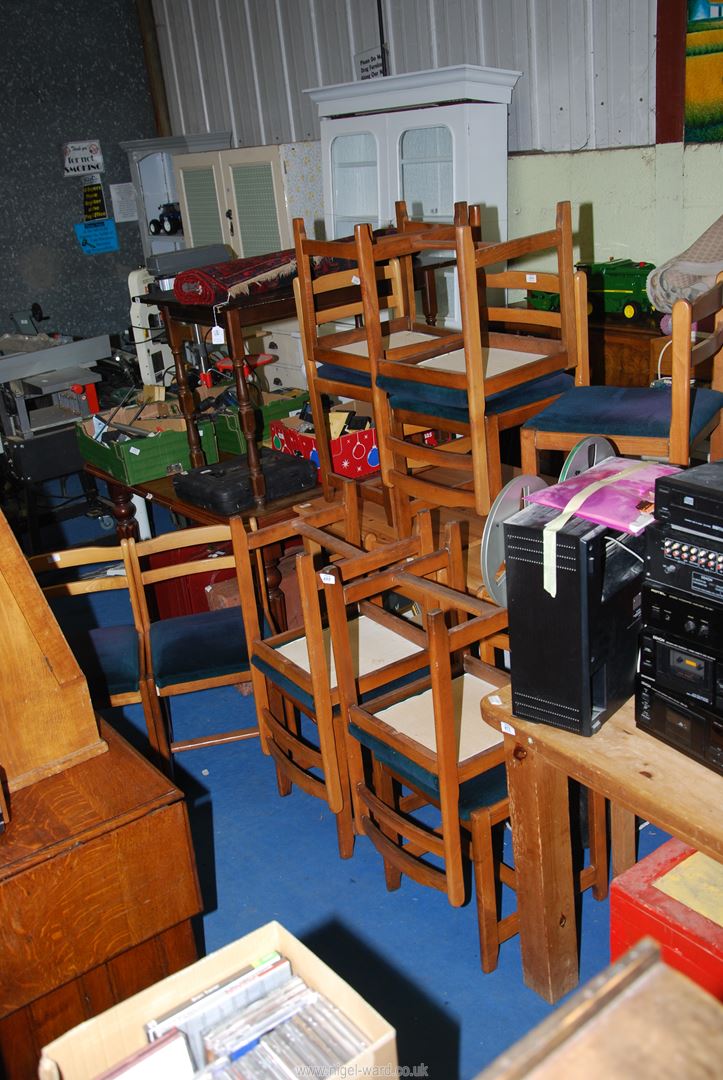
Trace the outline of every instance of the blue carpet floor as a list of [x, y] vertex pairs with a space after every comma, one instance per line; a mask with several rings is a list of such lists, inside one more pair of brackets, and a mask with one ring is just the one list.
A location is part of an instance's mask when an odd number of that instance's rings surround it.
[[[489, 976], [480, 972], [475, 905], [453, 910], [443, 895], [405, 879], [397, 893], [386, 892], [380, 858], [365, 839], [358, 840], [353, 858], [343, 862], [337, 855], [335, 820], [322, 803], [297, 791], [283, 800], [276, 792], [274, 769], [256, 740], [190, 752], [176, 757], [176, 782], [186, 792], [204, 901], [200, 930], [205, 951], [213, 951], [272, 919], [280, 921], [345, 978], [396, 1028], [400, 1065], [426, 1065], [431, 1080], [468, 1080], [553, 1010], [523, 985], [518, 938], [502, 945], [498, 969]], [[254, 724], [254, 703], [232, 687], [173, 700], [175, 737]], [[581, 902], [581, 983], [600, 972], [609, 962], [609, 905], [594, 901], [588, 891]], [[43, 536], [44, 547], [89, 541], [105, 534], [97, 521], [80, 517]], [[144, 720], [139, 706], [109, 712], [106, 717], [137, 746], [144, 746]], [[647, 854], [668, 837], [648, 825], [641, 831], [640, 855]], [[154, 521], [157, 532], [173, 527], [162, 511]], [[100, 608], [95, 615], [101, 622], [107, 613]]]

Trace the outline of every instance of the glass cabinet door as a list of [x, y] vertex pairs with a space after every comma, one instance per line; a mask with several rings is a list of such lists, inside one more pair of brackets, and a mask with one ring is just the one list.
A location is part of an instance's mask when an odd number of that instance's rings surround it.
[[401, 132], [398, 145], [399, 189], [410, 216], [430, 221], [453, 222], [454, 185], [453, 166], [453, 139], [451, 129], [444, 124], [426, 127], [414, 127]]
[[365, 222], [371, 223], [376, 228], [379, 223], [379, 166], [377, 140], [369, 130], [354, 133], [337, 135], [331, 142], [331, 173], [334, 238], [352, 234], [355, 224]]

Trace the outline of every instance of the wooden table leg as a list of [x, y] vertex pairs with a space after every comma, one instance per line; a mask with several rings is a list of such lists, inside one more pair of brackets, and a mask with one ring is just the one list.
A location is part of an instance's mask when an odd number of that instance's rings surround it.
[[189, 387], [184, 350], [184, 342], [179, 324], [170, 315], [167, 306], [160, 305], [161, 314], [163, 319], [170, 348], [174, 359], [177, 387], [178, 400], [185, 423], [189, 447], [190, 463], [192, 468], [201, 467], [206, 464], [196, 419], [196, 406], [193, 393]]
[[509, 794], [524, 983], [552, 1004], [577, 985], [579, 977], [574, 885], [570, 833], [567, 776], [546, 763], [535, 752], [534, 744], [506, 734], [505, 743]]
[[107, 481], [109, 495], [113, 505], [113, 512], [116, 523], [116, 530], [119, 540], [128, 538], [139, 539], [139, 529], [136, 514], [135, 506], [132, 500], [133, 493], [125, 486]]
[[279, 567], [279, 561], [283, 553], [282, 544], [271, 544], [261, 548], [261, 554], [271, 614], [275, 621], [278, 633], [287, 628], [287, 614], [284, 594], [280, 587], [282, 577]]
[[611, 836], [612, 874], [614, 878], [634, 865], [637, 860], [637, 830], [636, 815], [614, 802], [611, 802]]
[[232, 362], [238, 403], [240, 424], [245, 437], [246, 451], [251, 489], [256, 506], [260, 508], [265, 504], [266, 486], [261, 464], [256, 432], [256, 411], [250, 400], [244, 371], [245, 363], [245, 351], [243, 334], [238, 309], [228, 309], [226, 313], [226, 335]]

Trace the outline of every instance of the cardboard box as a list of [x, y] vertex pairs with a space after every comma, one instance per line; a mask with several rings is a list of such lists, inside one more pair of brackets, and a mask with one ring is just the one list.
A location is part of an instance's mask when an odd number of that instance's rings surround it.
[[278, 922], [270, 922], [235, 942], [76, 1027], [43, 1048], [38, 1074], [40, 1080], [90, 1080], [147, 1044], [144, 1023], [152, 1017], [161, 1015], [208, 987], [228, 977], [266, 953], [275, 950], [290, 959], [294, 973], [300, 975], [313, 988], [323, 993], [370, 1039], [370, 1046], [347, 1064], [349, 1075], [362, 1075], [365, 1068], [377, 1067], [379, 1075], [396, 1075], [397, 1056], [395, 1031], [357, 992]]
[[[363, 430], [329, 440], [334, 474], [356, 479], [379, 472], [379, 457], [375, 428]], [[319, 467], [316, 434], [301, 432], [302, 423], [296, 418], [290, 417], [285, 420], [271, 423], [272, 448], [312, 460]], [[362, 415], [371, 415], [371, 404], [364, 402], [351, 401], [344, 405], [334, 406], [334, 410], [353, 410]]]
[[[300, 411], [309, 396], [308, 391], [298, 388], [289, 388], [277, 393], [262, 392], [262, 403], [257, 431], [259, 441], [266, 442], [271, 438], [270, 425], [273, 420], [287, 418], [292, 412]], [[239, 412], [235, 411], [217, 414], [213, 419], [219, 451], [237, 455], [246, 451], [246, 441], [241, 429]]]
[[[141, 483], [190, 468], [190, 452], [185, 421], [182, 416], [173, 414], [171, 404], [164, 402], [153, 402], [146, 406], [140, 418], [136, 419], [137, 405], [98, 414], [99, 419], [110, 418], [150, 432], [149, 436], [105, 444], [94, 439], [94, 418], [90, 418], [76, 425], [76, 432], [80, 453], [83, 458], [125, 484]], [[198, 423], [201, 445], [207, 464], [218, 462], [218, 448], [213, 424], [210, 419], [201, 418]]]

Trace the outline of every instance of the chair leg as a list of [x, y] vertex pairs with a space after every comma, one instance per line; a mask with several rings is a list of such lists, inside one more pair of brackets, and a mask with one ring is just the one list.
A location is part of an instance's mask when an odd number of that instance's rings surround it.
[[166, 710], [163, 703], [156, 693], [153, 684], [147, 679], [142, 679], [140, 685], [140, 696], [147, 728], [149, 742], [157, 764], [167, 775], [171, 776], [173, 772], [169, 733], [169, 724]]
[[[382, 802], [390, 806], [394, 805], [394, 782], [391, 776], [383, 766], [378, 763], [375, 758], [373, 766], [373, 778], [375, 791]], [[401, 887], [401, 871], [388, 860], [384, 858], [384, 872], [387, 891], [395, 891]], [[387, 828], [381, 827], [381, 831], [397, 846], [400, 842], [400, 836]]]
[[485, 417], [487, 465], [490, 503], [494, 500], [502, 487], [502, 471], [500, 451], [500, 433], [499, 420], [497, 416]]
[[710, 451], [709, 460], [712, 462], [723, 459], [723, 417], [718, 425], [711, 434], [710, 439]]
[[406, 538], [412, 535], [413, 529], [413, 515], [411, 511], [411, 498], [394, 486], [391, 490], [391, 502], [394, 527], [395, 534], [398, 539]]
[[524, 475], [539, 475], [539, 456], [536, 441], [536, 432], [534, 428], [528, 428], [522, 427], [520, 433], [521, 463], [521, 470]]
[[485, 974], [494, 971], [498, 963], [499, 943], [497, 888], [491, 821], [488, 809], [481, 809], [472, 815], [470, 823], [472, 838], [472, 853], [479, 933], [481, 965]]
[[348, 796], [342, 809], [336, 816], [336, 823], [339, 854], [342, 859], [347, 859], [352, 857], [354, 849], [355, 837], [354, 824], [350, 796]]

